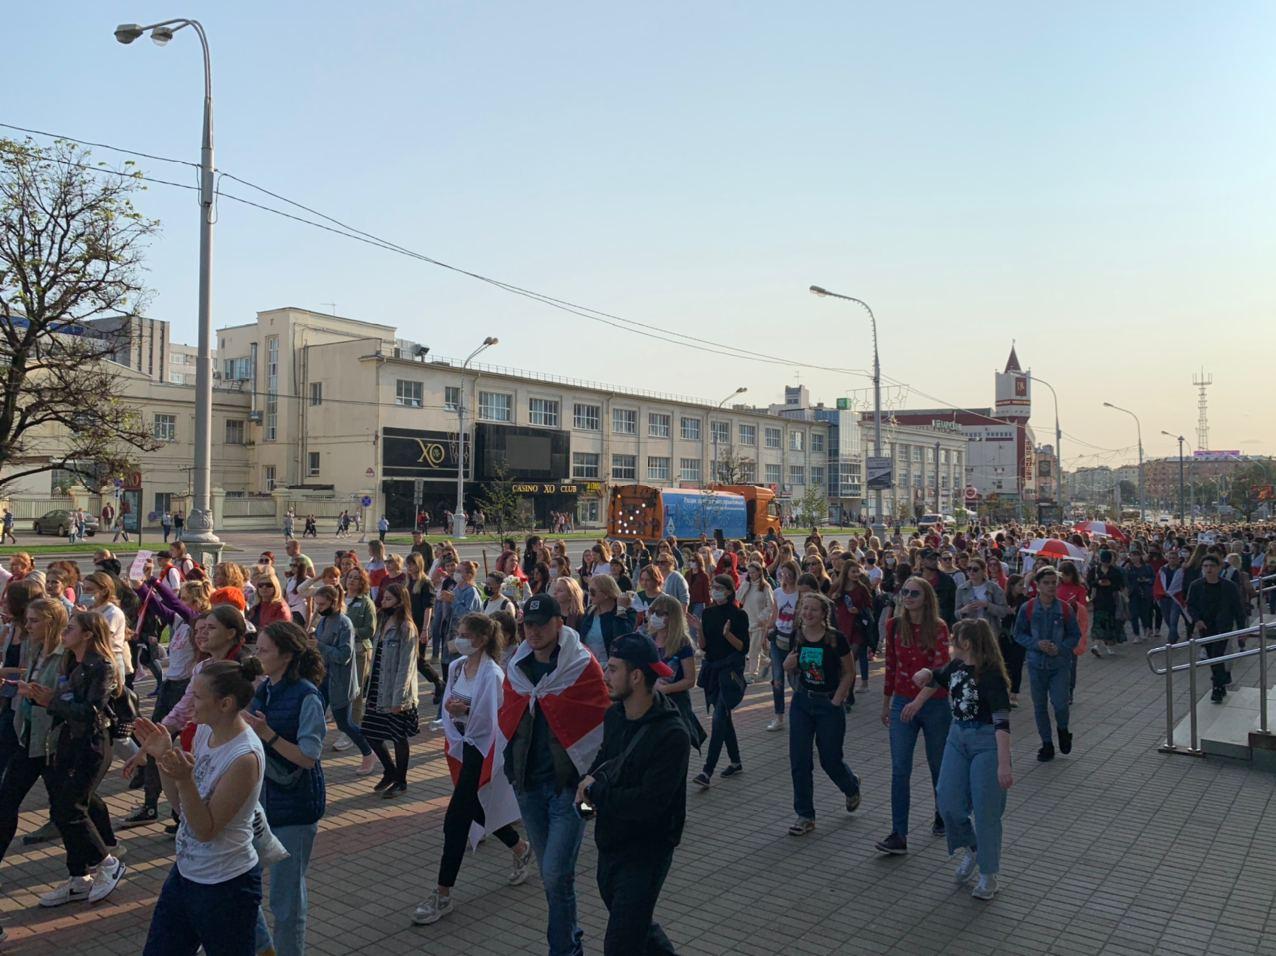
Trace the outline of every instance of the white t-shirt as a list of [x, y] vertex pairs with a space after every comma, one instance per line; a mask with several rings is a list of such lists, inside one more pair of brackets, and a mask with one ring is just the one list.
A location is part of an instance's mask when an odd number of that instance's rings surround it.
[[796, 604], [800, 593], [795, 589], [791, 594], [787, 593], [781, 588], [776, 588], [774, 592], [777, 614], [774, 626], [779, 633], [787, 636], [793, 633], [795, 621]]
[[241, 807], [218, 835], [208, 842], [198, 841], [190, 831], [183, 816], [176, 838], [176, 866], [184, 878], [203, 885], [222, 883], [246, 873], [258, 863], [258, 857], [253, 845], [253, 817], [259, 798], [264, 772], [264, 748], [256, 733], [250, 728], [219, 746], [210, 746], [212, 727], [200, 724], [196, 730], [192, 750], [195, 760], [193, 779], [201, 798], [206, 801], [221, 777], [236, 759], [248, 752], [256, 756], [258, 769], [255, 783]]
[[124, 612], [115, 604], [107, 603], [96, 605], [94, 609], [106, 620], [110, 631], [110, 644], [116, 658], [126, 674], [133, 672], [131, 655], [127, 642], [127, 621]]
[[164, 674], [166, 680], [174, 681], [185, 680], [191, 677], [197, 654], [190, 625], [182, 619], [176, 618], [172, 627], [168, 649], [168, 659]]
[[883, 571], [876, 564], [868, 568], [866, 575], [870, 582], [875, 587], [879, 584], [883, 576]]

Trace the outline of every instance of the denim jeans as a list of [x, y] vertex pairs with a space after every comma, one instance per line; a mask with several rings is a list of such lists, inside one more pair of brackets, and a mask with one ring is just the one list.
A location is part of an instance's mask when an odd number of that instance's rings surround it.
[[843, 759], [843, 743], [846, 726], [846, 711], [840, 706], [834, 705], [829, 697], [813, 695], [800, 688], [793, 693], [789, 725], [789, 756], [794, 796], [794, 810], [797, 816], [807, 819], [815, 819], [813, 788], [813, 746], [818, 753], [821, 767], [844, 795], [850, 797], [859, 791], [859, 781]]
[[1048, 706], [1053, 709], [1058, 730], [1067, 731], [1069, 724], [1069, 706], [1068, 702], [1070, 673], [1070, 665], [1065, 661], [1061, 666], [1049, 669], [1029, 665], [1028, 671], [1036, 724], [1043, 745], [1053, 745], [1053, 735]]
[[[979, 872], [983, 875], [996, 875], [999, 871], [1002, 836], [1002, 818], [1007, 798], [997, 779], [998, 755], [994, 727], [990, 724], [981, 724], [975, 721], [957, 720], [951, 724], [944, 752], [938, 787], [939, 809], [944, 820], [949, 854], [963, 848], [976, 849]], [[973, 810], [974, 826], [970, 819]]]
[[856, 660], [859, 662], [861, 683], [866, 685], [869, 678], [869, 647], [867, 639], [858, 645], [855, 651]]
[[258, 950], [254, 940], [254, 920], [258, 917], [262, 895], [262, 876], [260, 866], [225, 882], [208, 885], [196, 883], [182, 877], [174, 864], [164, 883], [155, 906], [143, 954], [147, 956], [193, 956], [202, 947], [206, 956], [253, 956]]
[[1130, 623], [1133, 636], [1140, 636], [1142, 631], [1151, 632], [1152, 626], [1152, 599], [1144, 595], [1138, 594], [1130, 596]]
[[1177, 640], [1179, 633], [1179, 622], [1182, 617], [1182, 611], [1178, 603], [1173, 598], [1163, 597], [1158, 600], [1162, 617], [1166, 624], [1171, 642]]
[[907, 838], [911, 798], [910, 786], [913, 769], [915, 745], [919, 734], [925, 734], [925, 751], [932, 782], [932, 794], [937, 783], [948, 728], [951, 721], [951, 709], [947, 699], [929, 699], [919, 710], [910, 723], [902, 722], [901, 715], [904, 706], [911, 702], [911, 698], [896, 695], [892, 698], [890, 727], [892, 831], [902, 837]]
[[780, 651], [776, 646], [773, 638], [770, 647], [771, 668], [770, 679], [773, 695], [773, 706], [775, 714], [783, 716], [785, 712], [785, 701], [787, 676], [783, 669], [783, 662], [788, 652]]
[[732, 718], [731, 709], [722, 704], [725, 680], [719, 684], [717, 697], [712, 703], [712, 717], [710, 738], [703, 771], [711, 777], [725, 744], [730, 764], [739, 764], [741, 761], [737, 737]]
[[583, 953], [582, 944], [583, 933], [578, 924], [575, 887], [575, 871], [585, 824], [575, 810], [575, 788], [557, 790], [552, 782], [516, 794], [523, 821], [538, 864], [548, 906], [547, 940], [549, 956], [579, 956]]
[[[270, 867], [270, 895], [269, 904], [274, 922], [273, 943], [278, 956], [301, 956], [305, 951], [305, 939], [308, 905], [305, 877], [317, 829], [317, 823], [301, 825], [272, 827], [272, 831], [289, 853], [289, 858]], [[263, 910], [258, 908], [256, 937], [258, 952], [270, 947], [272, 936], [266, 925]]]

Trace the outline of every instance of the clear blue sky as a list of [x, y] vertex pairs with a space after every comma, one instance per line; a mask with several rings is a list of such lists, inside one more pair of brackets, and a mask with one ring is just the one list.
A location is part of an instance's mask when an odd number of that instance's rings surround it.
[[[201, 76], [196, 38], [183, 33], [162, 51], [145, 39], [125, 48], [111, 38], [116, 22], [199, 16], [213, 45], [218, 165], [364, 228], [451, 262], [631, 318], [782, 356], [858, 369], [872, 363], [866, 319], [852, 307], [807, 295], [811, 282], [868, 299], [880, 319], [883, 372], [963, 406], [991, 404], [993, 375], [1015, 338], [1022, 361], [1059, 388], [1064, 431], [1117, 453], [1097, 452], [1065, 437], [1065, 466], [1132, 459], [1132, 422], [1100, 406], [1105, 398], [1141, 413], [1149, 456], [1172, 450], [1160, 429], [1196, 434], [1195, 369], [1212, 370], [1211, 445], [1276, 453], [1276, 429], [1265, 390], [1276, 345], [1274, 146], [1276, 5], [1264, 2], [1192, 3], [575, 3], [147, 3], [19, 5], [6, 12], [8, 90], [0, 121], [197, 160]], [[442, 355], [464, 354], [488, 333], [500, 336], [493, 363], [718, 399], [742, 383], [755, 403], [775, 402], [795, 372], [674, 347], [566, 315], [433, 268], [223, 201], [216, 243], [215, 323], [240, 324], [262, 309], [294, 304], [392, 324]], [[178, 340], [194, 341], [197, 217], [192, 195], [156, 185], [142, 202], [165, 226], [149, 257], [154, 315], [172, 320]], [[827, 403], [865, 380], [807, 370], [800, 379]], [[1038, 388], [1034, 424], [1043, 440], [1053, 426], [1047, 392]], [[148, 172], [170, 177], [177, 168], [145, 163]]]

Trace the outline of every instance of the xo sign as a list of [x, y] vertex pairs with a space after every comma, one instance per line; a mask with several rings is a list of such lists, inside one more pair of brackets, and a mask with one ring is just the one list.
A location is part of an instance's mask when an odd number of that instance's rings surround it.
[[420, 456], [417, 463], [425, 463], [432, 467], [437, 467], [444, 462], [446, 455], [445, 447], [440, 443], [424, 441], [420, 439], [415, 439], [420, 449]]

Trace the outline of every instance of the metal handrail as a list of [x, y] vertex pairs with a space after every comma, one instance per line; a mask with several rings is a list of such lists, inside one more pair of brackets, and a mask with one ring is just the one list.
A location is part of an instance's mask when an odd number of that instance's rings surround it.
[[[1264, 594], [1276, 590], [1276, 574], [1252, 578], [1257, 597], [1258, 623], [1245, 628], [1199, 638], [1190, 634], [1186, 641], [1165, 644], [1149, 650], [1146, 655], [1148, 666], [1155, 675], [1166, 677], [1166, 738], [1161, 752], [1204, 756], [1199, 744], [1197, 708], [1198, 700], [1196, 681], [1197, 668], [1255, 656], [1259, 657], [1260, 734], [1270, 734], [1268, 697], [1267, 656], [1269, 651], [1276, 651], [1276, 644], [1269, 645], [1265, 632], [1276, 629], [1276, 621], [1264, 621]], [[1187, 670], [1189, 685], [1190, 742], [1187, 748], [1176, 745], [1174, 739], [1173, 674]], [[1198, 648], [1211, 643], [1249, 636], [1258, 637], [1258, 647], [1199, 660]], [[1173, 662], [1174, 651], [1187, 649], [1188, 660], [1180, 665]], [[1165, 666], [1159, 670], [1153, 661], [1153, 655], [1165, 655]]]

